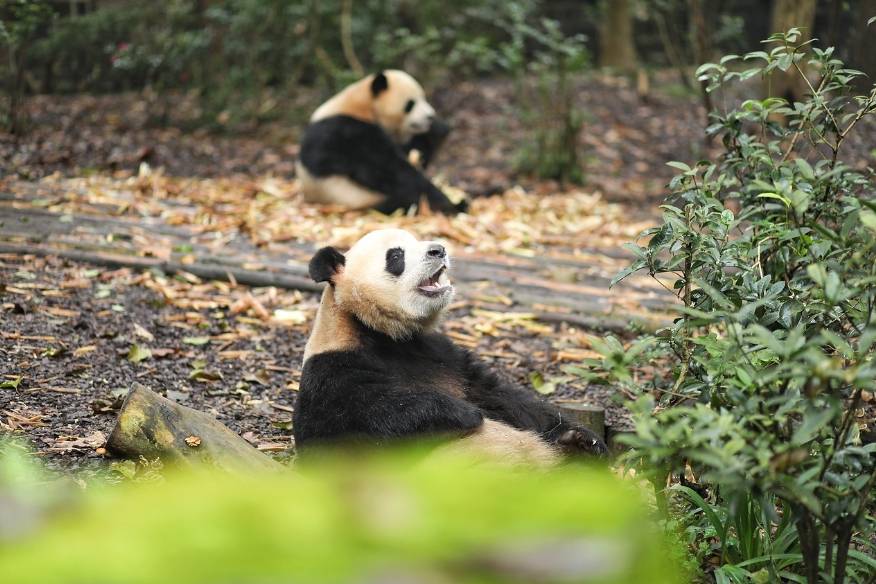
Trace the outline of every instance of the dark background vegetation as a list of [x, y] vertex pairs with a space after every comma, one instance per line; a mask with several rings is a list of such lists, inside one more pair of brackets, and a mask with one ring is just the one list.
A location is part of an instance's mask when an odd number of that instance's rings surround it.
[[[258, 136], [274, 144], [292, 144], [313, 106], [356, 78], [383, 68], [403, 68], [422, 81], [443, 114], [472, 111], [473, 93], [485, 114], [500, 113], [498, 127], [479, 127], [470, 135], [456, 133], [462, 144], [498, 129], [493, 143], [515, 145], [500, 150], [492, 164], [507, 174], [582, 182], [588, 158], [579, 131], [599, 113], [580, 96], [605, 81], [593, 75], [599, 68], [620, 74], [620, 83], [634, 90], [640, 105], [661, 101], [655, 95], [701, 96], [702, 120], [713, 105], [693, 73], [698, 64], [756, 47], [769, 32], [799, 26], [808, 38], [836, 47], [836, 55], [871, 75], [876, 71], [876, 43], [860, 15], [876, 9], [874, 0], [830, 1], [679, 0], [549, 1], [494, 0], [431, 2], [399, 0], [172, 0], [145, 3], [120, 0], [0, 1], [0, 34], [0, 124], [10, 132], [0, 142], [9, 146], [11, 137], [49, 128], [117, 125], [129, 129], [170, 127], [233, 136]], [[36, 157], [60, 160], [61, 164], [31, 164], [35, 157], [6, 148], [1, 159], [9, 171], [23, 176], [42, 175], [50, 168], [117, 168], [119, 154], [74, 155], [66, 150]], [[447, 165], [450, 174], [476, 195], [508, 187], [509, 179], [473, 180], [457, 172], [467, 163], [463, 156]], [[67, 103], [57, 111], [58, 99], [27, 102], [29, 96], [132, 95], [133, 102], [118, 100]], [[20, 150], [41, 150], [53, 136], [32, 137]], [[799, 96], [801, 87], [780, 88], [776, 79], [771, 93]], [[609, 104], [632, 115], [636, 104], [607, 100]], [[663, 128], [648, 139], [659, 143], [672, 133]], [[136, 169], [136, 151], [120, 164]], [[276, 173], [292, 174], [289, 164], [272, 167]], [[698, 157], [698, 147], [674, 156]], [[476, 153], [489, 150], [486, 144], [477, 144]], [[185, 169], [194, 174], [204, 174], [203, 169]], [[597, 95], [609, 96], [608, 86]]]

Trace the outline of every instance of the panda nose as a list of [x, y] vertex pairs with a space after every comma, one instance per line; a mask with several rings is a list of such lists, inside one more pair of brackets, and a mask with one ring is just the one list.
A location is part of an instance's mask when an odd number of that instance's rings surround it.
[[442, 245], [438, 244], [430, 244], [427, 252], [427, 256], [440, 259], [446, 257], [446, 250]]

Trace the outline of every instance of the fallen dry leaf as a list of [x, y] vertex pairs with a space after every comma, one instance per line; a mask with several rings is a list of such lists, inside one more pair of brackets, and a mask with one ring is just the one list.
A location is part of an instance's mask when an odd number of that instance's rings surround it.
[[134, 334], [139, 337], [149, 342], [154, 341], [154, 335], [138, 323], [133, 323]]
[[90, 353], [97, 349], [97, 345], [88, 345], [77, 348], [73, 352], [74, 357], [81, 357]]

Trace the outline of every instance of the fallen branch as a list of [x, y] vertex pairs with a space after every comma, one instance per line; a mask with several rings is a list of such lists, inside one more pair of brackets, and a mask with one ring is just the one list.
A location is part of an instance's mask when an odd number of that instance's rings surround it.
[[169, 274], [187, 272], [208, 280], [235, 281], [240, 284], [255, 287], [266, 287], [271, 286], [305, 291], [318, 292], [322, 290], [322, 286], [306, 278], [264, 271], [257, 271], [229, 266], [214, 266], [194, 263], [189, 264], [152, 258], [114, 254], [94, 253], [72, 250], [1, 243], [0, 253], [27, 254], [41, 256], [53, 256], [115, 268], [127, 267], [144, 270], [157, 269]]

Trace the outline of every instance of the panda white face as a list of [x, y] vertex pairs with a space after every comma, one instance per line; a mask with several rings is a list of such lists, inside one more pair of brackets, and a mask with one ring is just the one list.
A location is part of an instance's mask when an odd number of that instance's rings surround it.
[[388, 229], [371, 232], [358, 241], [346, 254], [343, 271], [335, 286], [335, 297], [342, 306], [351, 307], [353, 312], [368, 323], [368, 315], [374, 311], [363, 309], [370, 304], [378, 313], [394, 315], [401, 323], [417, 323], [424, 324], [435, 319], [450, 303], [454, 291], [447, 274], [450, 263], [450, 258], [443, 244], [433, 241], [419, 241], [406, 230]]
[[401, 144], [406, 143], [414, 136], [428, 131], [435, 118], [435, 110], [426, 99], [424, 90], [416, 80], [406, 73], [398, 70], [389, 70], [379, 74], [382, 80], [377, 82], [373, 105], [377, 122]]
[[435, 118], [435, 109], [423, 98], [410, 98], [405, 104], [405, 115], [400, 133], [401, 142], [406, 142], [416, 135], [428, 132]]

